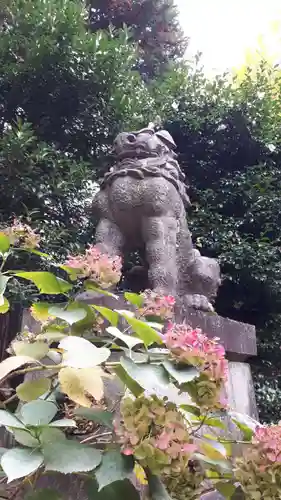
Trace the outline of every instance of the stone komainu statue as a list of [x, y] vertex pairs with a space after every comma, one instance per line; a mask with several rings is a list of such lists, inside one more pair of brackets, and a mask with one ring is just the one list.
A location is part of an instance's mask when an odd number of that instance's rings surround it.
[[184, 185], [185, 176], [180, 168], [174, 151], [176, 146], [170, 134], [164, 130], [154, 131], [151, 127], [136, 132], [120, 133], [114, 141], [114, 152], [116, 156], [116, 162], [112, 169], [104, 176], [100, 190], [94, 198], [92, 208], [99, 220], [96, 232], [96, 242], [102, 250], [112, 255], [122, 255], [133, 250], [142, 251], [148, 267], [148, 279], [150, 288], [163, 294], [170, 294], [184, 298], [184, 303], [188, 306], [207, 311], [212, 310], [211, 301], [216, 295], [220, 282], [220, 272], [217, 260], [201, 256], [199, 251], [193, 248], [191, 234], [187, 225], [185, 208], [191, 204]]

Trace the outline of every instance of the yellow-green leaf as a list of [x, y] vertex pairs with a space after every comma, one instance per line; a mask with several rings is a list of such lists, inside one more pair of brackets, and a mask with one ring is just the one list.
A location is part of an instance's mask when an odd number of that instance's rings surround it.
[[76, 368], [66, 367], [59, 372], [59, 382], [60, 382], [62, 391], [67, 394], [70, 399], [82, 406], [88, 407], [92, 407], [92, 400], [87, 396], [90, 395], [98, 401], [102, 399], [103, 395], [103, 383], [102, 378], [103, 372], [99, 367], [79, 369]]
[[29, 356], [11, 356], [0, 363], [0, 380], [13, 371], [16, 370], [22, 366], [26, 364], [39, 364], [39, 362], [31, 357]]
[[0, 233], [0, 253], [3, 254], [7, 253], [9, 250], [10, 246], [10, 242], [9, 238], [5, 233], [1, 232]]
[[24, 341], [13, 341], [12, 346], [14, 351], [17, 356], [29, 356], [34, 359], [39, 360], [46, 356], [49, 350], [49, 347], [47, 343], [41, 341], [37, 341], [33, 343], [31, 343]]
[[0, 297], [0, 314], [4, 314], [8, 312], [10, 307], [9, 301], [2, 295]]
[[38, 398], [50, 390], [51, 384], [50, 379], [46, 378], [40, 378], [40, 379], [23, 382], [22, 384], [18, 385], [16, 391], [18, 396], [20, 400], [28, 402], [34, 400]]

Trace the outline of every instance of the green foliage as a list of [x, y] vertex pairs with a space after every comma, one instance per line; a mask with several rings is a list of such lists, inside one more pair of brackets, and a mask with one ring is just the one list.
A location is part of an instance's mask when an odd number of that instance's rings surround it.
[[3, 28], [0, 33], [0, 58], [1, 70], [0, 93], [0, 170], [1, 198], [0, 223], [7, 224], [11, 217], [25, 215], [40, 231], [45, 247], [57, 254], [65, 251], [67, 247], [77, 248], [88, 235], [89, 223], [86, 206], [92, 195], [99, 169], [104, 168], [104, 154], [108, 152], [114, 136], [120, 129], [129, 125], [134, 128], [147, 121], [154, 104], [138, 74], [132, 70], [136, 60], [134, 46], [128, 42], [127, 32], [89, 32], [86, 23], [87, 13], [81, 0], [51, 0], [47, 2], [39, 0], [9, 0], [2, 9]]
[[152, 77], [160, 73], [163, 73], [172, 62], [183, 55], [187, 45], [187, 41], [179, 24], [176, 3], [172, 0], [87, 0], [90, 6], [89, 15], [90, 26], [93, 31], [114, 27], [120, 29], [125, 25], [130, 29], [130, 39], [136, 43], [138, 48], [138, 54], [137, 69], [146, 78]]
[[[112, 323], [124, 325], [105, 327], [114, 339], [99, 347], [103, 340], [95, 335], [94, 324], [89, 339], [82, 337], [88, 326], [86, 322], [80, 332], [81, 336], [73, 335], [72, 328], [86, 319], [87, 313], [84, 305], [71, 297], [72, 286], [64, 287], [65, 301], [62, 307], [46, 302], [32, 305], [31, 311], [41, 325], [39, 333], [24, 332], [9, 346], [12, 356], [0, 363], [0, 381], [21, 374], [36, 373], [35, 379], [26, 380], [17, 386], [15, 397], [22, 402], [14, 414], [7, 409], [9, 401], [4, 402], [0, 414], [0, 425], [13, 435], [16, 445], [9, 450], [2, 450], [1, 466], [8, 482], [22, 479], [24, 485], [27, 477], [31, 485], [46, 470], [65, 474], [82, 473], [88, 484], [88, 498], [117, 499], [121, 493], [137, 500], [138, 494], [131, 481], [132, 477], [139, 478], [135, 466], [140, 467], [148, 484], [150, 498], [182, 498], [174, 495], [175, 486], [179, 486], [185, 498], [199, 498], [202, 482], [206, 477], [204, 470], [220, 474], [219, 489], [227, 499], [233, 491], [236, 471], [235, 463], [231, 466], [227, 449], [228, 439], [220, 440], [216, 434], [200, 435], [201, 425], [208, 425], [211, 433], [213, 428], [225, 429], [221, 418], [226, 414], [217, 411], [213, 414], [216, 407], [202, 405], [199, 399], [197, 406], [189, 404], [194, 395], [194, 381], [214, 383], [210, 372], [201, 370], [197, 351], [192, 352], [193, 346], [183, 345], [183, 349], [192, 349], [185, 366], [177, 364], [174, 350], [161, 349], [166, 337], [160, 333], [164, 326], [157, 323], [157, 330], [142, 317], [142, 302], [135, 296], [129, 297], [137, 306], [134, 312], [87, 305]], [[119, 419], [100, 406], [104, 393], [104, 379], [116, 375], [131, 393], [122, 400]], [[57, 289], [57, 278], [51, 272], [17, 272], [5, 270], [5, 277], [30, 280], [36, 283], [44, 294], [54, 295]], [[102, 453], [96, 432], [85, 440], [69, 439], [69, 430], [77, 427], [78, 419], [108, 427], [106, 448]], [[230, 418], [244, 434], [247, 444], [252, 442], [251, 426], [256, 423], [236, 414], [228, 414]], [[2, 269], [7, 267], [18, 248], [13, 246], [15, 228], [9, 233], [9, 252], [2, 255]], [[72, 418], [68, 418], [67, 407], [59, 405], [63, 393], [76, 407]], [[124, 355], [116, 361], [111, 361], [115, 348], [114, 342], [120, 341], [127, 347], [119, 346]], [[27, 498], [46, 498], [47, 490], [27, 492]], [[202, 351], [205, 362], [202, 366], [209, 363], [207, 344], [212, 345], [204, 335], [206, 345]], [[158, 359], [154, 361], [150, 345], [160, 346]], [[41, 361], [56, 351], [57, 356], [50, 365]], [[108, 280], [103, 274], [107, 268], [103, 256], [100, 272], [105, 284]], [[192, 461], [201, 469], [197, 473], [188, 468]], [[77, 282], [78, 289], [85, 290], [85, 283]], [[132, 361], [133, 354], [141, 356], [141, 361]], [[33, 233], [25, 225], [26, 236]], [[118, 320], [126, 318], [127, 326]], [[73, 274], [70, 268], [69, 277], [73, 282]], [[95, 399], [94, 409], [89, 395]], [[198, 335], [196, 331], [190, 330], [191, 335]], [[182, 336], [189, 335], [185, 328]], [[96, 319], [90, 315], [90, 322]]]

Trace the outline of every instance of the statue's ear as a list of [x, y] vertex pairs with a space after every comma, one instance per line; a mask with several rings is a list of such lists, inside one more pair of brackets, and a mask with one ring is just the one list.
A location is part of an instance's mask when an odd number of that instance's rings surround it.
[[160, 130], [155, 133], [155, 134], [158, 138], [159, 137], [162, 142], [171, 149], [175, 149], [176, 147], [176, 145], [172, 137], [168, 131], [164, 130]]

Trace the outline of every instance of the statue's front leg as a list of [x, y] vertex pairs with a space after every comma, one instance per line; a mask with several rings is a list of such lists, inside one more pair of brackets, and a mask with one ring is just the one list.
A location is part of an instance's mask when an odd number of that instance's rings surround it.
[[111, 256], [123, 256], [124, 238], [122, 233], [117, 225], [111, 220], [106, 218], [102, 218], [99, 222], [96, 231], [95, 239], [96, 245], [100, 248], [102, 252], [106, 253]]
[[164, 217], [149, 217], [144, 219], [142, 223], [142, 234], [146, 250], [146, 257], [149, 267], [149, 281], [151, 289], [155, 290], [162, 294], [168, 294], [175, 295], [176, 291], [177, 277], [176, 254], [176, 244], [177, 224], [175, 218], [166, 216]]

